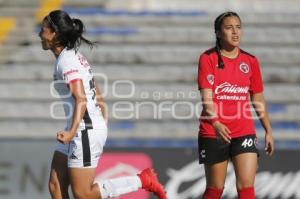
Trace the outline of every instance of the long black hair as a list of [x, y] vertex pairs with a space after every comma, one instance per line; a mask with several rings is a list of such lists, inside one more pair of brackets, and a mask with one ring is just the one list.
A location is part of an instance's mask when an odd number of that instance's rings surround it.
[[216, 36], [216, 46], [215, 48], [217, 52], [218, 56], [218, 67], [219, 69], [223, 69], [225, 66], [223, 61], [222, 58], [220, 50], [221, 50], [220, 38], [217, 36], [217, 32], [221, 31], [221, 27], [223, 22], [226, 17], [233, 17], [231, 16], [237, 17], [240, 21], [241, 23], [241, 20], [238, 14], [230, 11], [231, 12], [225, 12], [221, 14], [215, 19], [214, 24], [214, 28]]
[[92, 42], [87, 39], [84, 37], [82, 35], [85, 30], [85, 28], [83, 22], [79, 19], [74, 18], [72, 19], [67, 12], [60, 10], [53, 10], [43, 19], [48, 21], [51, 30], [57, 33], [56, 37], [56, 41], [55, 45], [59, 46], [63, 46], [67, 48], [69, 50], [74, 48], [76, 52], [83, 41], [85, 43], [87, 44], [92, 48], [95, 44], [97, 42]]

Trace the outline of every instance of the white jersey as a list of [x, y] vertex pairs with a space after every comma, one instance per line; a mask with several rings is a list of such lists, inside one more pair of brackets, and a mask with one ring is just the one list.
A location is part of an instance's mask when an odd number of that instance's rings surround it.
[[78, 80], [82, 80], [87, 100], [87, 107], [86, 111], [77, 131], [85, 130], [90, 129], [107, 129], [106, 124], [102, 115], [100, 107], [96, 104], [96, 91], [93, 78], [93, 74], [90, 66], [85, 57], [80, 54], [79, 52], [75, 52], [75, 50], [68, 50], [65, 48], [60, 54], [56, 62], [54, 69], [54, 87], [60, 96], [63, 101], [65, 115], [67, 119], [67, 123], [66, 130], [70, 130], [72, 124], [72, 120], [75, 101], [69, 89], [68, 84]]

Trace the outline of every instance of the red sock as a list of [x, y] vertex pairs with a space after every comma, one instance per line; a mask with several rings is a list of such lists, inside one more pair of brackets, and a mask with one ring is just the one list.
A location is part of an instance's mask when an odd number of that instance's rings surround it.
[[211, 188], [207, 187], [202, 197], [202, 199], [220, 199], [223, 192], [223, 189]]
[[253, 187], [246, 187], [248, 188], [243, 188], [239, 190], [238, 191], [238, 199], [255, 199], [255, 191]]

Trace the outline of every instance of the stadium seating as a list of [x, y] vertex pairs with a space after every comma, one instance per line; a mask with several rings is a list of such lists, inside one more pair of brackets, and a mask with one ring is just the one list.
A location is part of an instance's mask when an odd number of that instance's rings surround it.
[[[100, 43], [91, 51], [86, 47], [82, 47], [81, 51], [85, 54], [92, 65], [99, 81], [99, 86], [108, 93], [105, 97], [110, 111], [110, 138], [117, 139], [157, 139], [157, 138], [178, 140], [194, 139], [197, 135], [198, 126], [197, 117], [200, 108], [196, 106], [200, 99], [196, 81], [197, 65], [198, 57], [201, 52], [214, 44], [213, 21], [217, 14], [227, 9], [238, 10], [243, 21], [244, 29], [243, 48], [257, 56], [260, 60], [265, 83], [265, 93], [269, 108], [276, 138], [280, 140], [300, 139], [299, 111], [300, 95], [300, 55], [300, 3], [296, 0], [277, 0], [272, 1], [272, 9], [267, 6], [271, 1], [230, 1], [226, 4], [220, 0], [216, 1], [218, 6], [210, 7], [208, 1], [184, 0], [176, 0], [174, 5], [169, 5], [167, 0], [153, 1], [130, 1], [68, 0], [63, 2], [62, 8], [69, 12], [72, 16], [82, 19], [86, 26], [86, 37]], [[53, 102], [60, 100], [51, 96], [50, 91], [54, 57], [50, 52], [46, 52], [41, 49], [40, 42], [38, 35], [39, 27], [35, 17], [40, 5], [38, 0], [12, 0], [8, 1], [0, 0], [0, 18], [7, 16], [15, 18], [17, 24], [0, 47], [0, 99], [1, 103], [0, 112], [0, 125], [2, 130], [1, 137], [52, 138], [64, 125], [63, 120], [54, 120], [51, 116], [51, 109]], [[112, 109], [117, 102], [125, 102], [133, 104], [135, 109], [139, 103], [148, 102], [148, 105], [141, 105], [141, 109], [134, 113], [133, 117], [125, 119], [127, 115], [122, 115], [121, 119], [115, 118]], [[171, 108], [166, 102], [177, 103], [175, 113], [181, 118], [175, 119], [170, 111], [162, 111], [161, 118], [154, 111], [153, 105]], [[132, 93], [129, 97], [120, 98], [113, 95], [113, 87], [119, 90], [121, 96]], [[108, 79], [107, 90], [103, 82], [102, 74], [106, 74]], [[55, 106], [55, 113], [62, 115], [61, 111]], [[262, 128], [258, 125], [259, 136], [262, 136]], [[193, 115], [188, 117], [191, 112], [190, 106], [193, 106]]]

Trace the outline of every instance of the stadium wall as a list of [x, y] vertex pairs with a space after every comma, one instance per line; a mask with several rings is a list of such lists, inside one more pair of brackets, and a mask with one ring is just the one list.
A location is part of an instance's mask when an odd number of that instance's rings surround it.
[[[186, 147], [155, 148], [151, 147], [137, 148], [131, 147], [113, 148], [107, 147], [97, 169], [97, 178], [110, 178], [125, 175], [133, 175], [145, 167], [153, 167], [159, 172], [159, 177], [164, 184], [167, 192], [170, 199], [195, 199], [200, 197], [205, 188], [205, 182], [204, 169], [198, 164], [197, 157], [197, 149]], [[0, 140], [0, 199], [30, 199], [34, 198], [45, 199], [50, 199], [47, 186], [50, 163], [55, 143], [53, 140]], [[300, 170], [299, 168], [300, 160], [296, 158], [299, 152], [295, 150], [280, 150], [272, 157], [266, 157], [261, 150], [259, 162], [259, 167], [255, 185], [257, 194], [257, 198], [278, 198], [291, 199], [300, 197], [300, 192], [298, 188], [300, 181]], [[228, 168], [228, 173], [224, 193], [224, 198], [236, 198], [234, 171], [231, 163]], [[130, 199], [134, 198], [143, 199], [153, 199], [147, 192], [139, 191], [139, 192], [119, 198], [122, 199]]]

